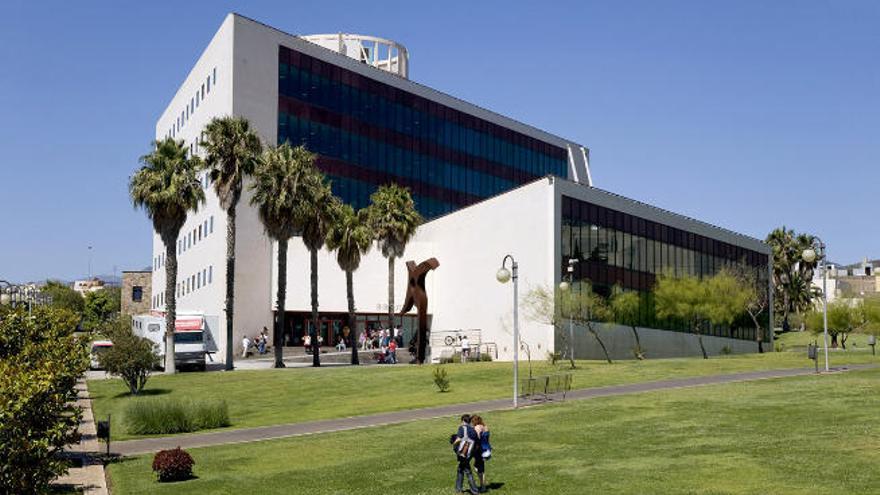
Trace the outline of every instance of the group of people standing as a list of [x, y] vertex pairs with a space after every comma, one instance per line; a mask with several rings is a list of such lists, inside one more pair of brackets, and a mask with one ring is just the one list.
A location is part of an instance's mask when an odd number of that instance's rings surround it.
[[[457, 472], [455, 486], [456, 491], [460, 493], [464, 491], [463, 486], [464, 477], [468, 479], [469, 491], [472, 494], [482, 493], [487, 490], [485, 464], [491, 457], [492, 451], [489, 441], [489, 429], [480, 416], [465, 414], [461, 416], [461, 422], [456, 433], [451, 435], [450, 442], [457, 459]], [[472, 461], [474, 470], [476, 470], [480, 485], [476, 485], [471, 466]]]

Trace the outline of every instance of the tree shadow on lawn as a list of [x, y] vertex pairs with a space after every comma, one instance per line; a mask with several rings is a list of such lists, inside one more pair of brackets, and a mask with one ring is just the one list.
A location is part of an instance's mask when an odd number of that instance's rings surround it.
[[139, 397], [145, 397], [152, 396], [163, 395], [171, 393], [171, 389], [157, 388], [152, 388], [148, 389], [144, 389], [136, 395], [131, 394], [129, 391], [124, 392], [114, 395], [113, 398], [132, 397], [136, 398]]

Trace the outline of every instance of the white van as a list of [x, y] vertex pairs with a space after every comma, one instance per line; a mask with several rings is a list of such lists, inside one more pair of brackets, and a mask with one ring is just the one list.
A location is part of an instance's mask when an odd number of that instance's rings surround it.
[[[206, 363], [205, 322], [204, 316], [200, 314], [184, 314], [177, 316], [175, 323], [174, 347], [175, 357], [175, 363], [176, 367], [192, 366], [205, 371]], [[137, 315], [132, 318], [132, 330], [134, 334], [148, 339], [156, 344], [156, 351], [164, 364], [165, 348], [165, 321], [164, 317], [153, 315]]]

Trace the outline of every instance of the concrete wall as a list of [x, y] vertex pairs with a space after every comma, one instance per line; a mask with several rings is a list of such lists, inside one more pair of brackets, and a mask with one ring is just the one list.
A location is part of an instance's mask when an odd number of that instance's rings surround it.
[[[687, 333], [668, 331], [649, 328], [637, 327], [639, 338], [643, 351], [648, 359], [694, 356], [702, 355], [696, 335]], [[595, 325], [598, 334], [607, 348], [612, 359], [617, 360], [634, 359], [635, 336], [631, 327], [621, 325], [600, 323]], [[723, 347], [728, 347], [733, 354], [758, 352], [757, 342], [718, 337], [703, 336], [703, 343], [710, 356], [723, 355]], [[594, 337], [583, 327], [575, 325], [574, 329], [575, 355], [576, 359], [604, 359], [604, 353]], [[563, 358], [568, 356], [567, 343], [569, 331], [567, 323], [557, 329], [557, 351], [563, 353]], [[769, 352], [773, 347], [765, 342], [764, 350]], [[547, 357], [544, 353], [541, 358]]]
[[501, 284], [494, 278], [505, 255], [512, 254], [519, 264], [520, 331], [522, 340], [543, 351], [552, 350], [554, 343], [552, 326], [528, 320], [523, 313], [522, 300], [532, 287], [554, 285], [555, 250], [553, 213], [554, 209], [553, 188], [549, 180], [543, 179], [437, 219], [423, 226], [418, 239], [431, 240], [441, 266], [433, 274], [436, 291], [429, 296], [434, 313], [433, 328], [437, 330], [481, 328], [482, 342], [493, 342], [498, 346], [499, 360], [513, 359], [513, 283]]

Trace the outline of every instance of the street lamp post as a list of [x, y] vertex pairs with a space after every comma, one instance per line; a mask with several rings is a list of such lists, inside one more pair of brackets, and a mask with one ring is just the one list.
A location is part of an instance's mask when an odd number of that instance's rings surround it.
[[[568, 259], [567, 273], [568, 281], [564, 280], [558, 285], [561, 291], [566, 292], [573, 289], [573, 279], [574, 267], [578, 260], [574, 258]], [[574, 341], [573, 318], [571, 311], [571, 307], [569, 307], [569, 356], [573, 364], [574, 361]]]
[[812, 263], [818, 258], [822, 272], [823, 282], [822, 290], [823, 298], [823, 323], [824, 331], [823, 336], [825, 349], [824, 353], [825, 357], [825, 372], [830, 371], [829, 364], [828, 322], [827, 307], [827, 269], [825, 257], [826, 253], [826, 247], [824, 243], [819, 237], [815, 237], [818, 244], [819, 253], [812, 248], [808, 248], [803, 251], [802, 256], [803, 260], [808, 263]]
[[[513, 406], [515, 410], [518, 406], [518, 360], [519, 338], [518, 313], [518, 265], [513, 256], [508, 254], [503, 258], [501, 267], [496, 274], [496, 279], [501, 283], [507, 283], [512, 277], [513, 283], [513, 324], [514, 344], [513, 349], [514, 353], [513, 384]], [[511, 262], [511, 270], [506, 269], [506, 265], [508, 258]]]

